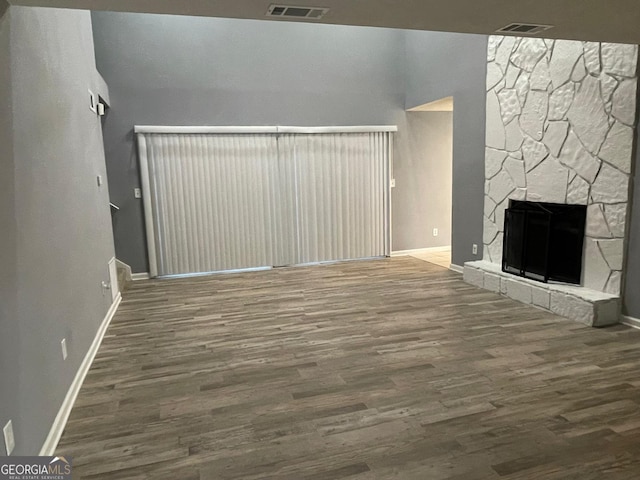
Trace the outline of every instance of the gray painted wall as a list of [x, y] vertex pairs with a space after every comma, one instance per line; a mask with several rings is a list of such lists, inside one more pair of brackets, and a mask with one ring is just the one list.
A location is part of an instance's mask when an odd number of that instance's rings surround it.
[[[486, 52], [487, 36], [411, 31], [407, 33], [407, 86], [406, 107], [410, 108], [448, 96], [454, 96], [453, 129], [453, 192], [452, 215], [452, 263], [462, 266], [466, 261], [481, 259], [482, 252], [484, 176]], [[478, 246], [479, 256], [472, 255], [472, 246], [475, 242]]]
[[[395, 124], [399, 126], [395, 162], [395, 170], [410, 177], [411, 156], [402, 153], [408, 151], [405, 107], [405, 31], [398, 30], [291, 23], [93, 12], [93, 19], [98, 69], [109, 85], [112, 107], [105, 122], [104, 134], [112, 200], [122, 208], [116, 215], [114, 228], [118, 258], [132, 266], [134, 272], [148, 271], [141, 200], [133, 199], [133, 188], [139, 186], [139, 175], [132, 129], [135, 124], [195, 125], [338, 125]], [[420, 183], [401, 179], [393, 193], [394, 248], [415, 248], [428, 244], [433, 237], [421, 238], [422, 230], [414, 226], [415, 217], [405, 213], [414, 210], [413, 200], [421, 194], [407, 189], [420, 188]]]
[[[10, 7], [0, 26], [0, 63], [11, 66], [9, 71], [2, 69], [0, 88], [0, 145], [3, 150], [0, 167], [0, 250], [3, 259], [0, 274], [1, 307], [0, 352], [2, 363], [0, 371], [0, 425], [13, 420], [16, 439], [15, 455], [33, 455], [39, 452], [72, 381], [110, 305], [110, 291], [103, 294], [101, 282], [109, 280], [107, 265], [114, 253], [106, 186], [97, 187], [96, 175], [106, 175], [99, 118], [88, 109], [88, 88], [95, 88], [96, 76], [90, 16], [88, 12], [18, 7]], [[69, 355], [66, 361], [62, 360], [60, 341], [66, 337]], [[12, 99], [13, 115], [8, 112], [7, 98]]]
[[[15, 213], [13, 141], [10, 48], [10, 11], [6, 10], [0, 18], [0, 64], [4, 68], [0, 68], [0, 263], [1, 267], [0, 272], [0, 427], [4, 426], [10, 418], [18, 418], [19, 394], [14, 387], [18, 385], [20, 374], [16, 361], [19, 354], [18, 334], [19, 330], [19, 322], [15, 320], [16, 312], [17, 287], [15, 280], [17, 273], [17, 233]], [[0, 447], [0, 456], [5, 453]], [[5, 443], [0, 439], [0, 446]]]
[[625, 282], [625, 288], [623, 300], [623, 310], [624, 314], [640, 320], [640, 147], [640, 132], [636, 131], [636, 146], [635, 173], [632, 182], [632, 186], [633, 194], [631, 208], [631, 215], [629, 227], [629, 240], [626, 266], [627, 270]]
[[[399, 134], [404, 136], [404, 140], [399, 146], [404, 150], [397, 153], [400, 157], [394, 168], [396, 187], [393, 191], [393, 204], [405, 206], [393, 210], [394, 237], [393, 250], [403, 250], [447, 246], [451, 245], [452, 172], [452, 112], [407, 112], [406, 117], [406, 128]], [[439, 232], [437, 237], [433, 236], [433, 228], [438, 228]]]

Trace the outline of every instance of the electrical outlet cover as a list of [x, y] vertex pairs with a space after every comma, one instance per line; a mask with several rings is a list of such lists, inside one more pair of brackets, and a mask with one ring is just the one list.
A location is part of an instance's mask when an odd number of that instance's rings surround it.
[[10, 420], [3, 429], [6, 450], [7, 456], [11, 455], [15, 447], [15, 441], [13, 429], [12, 425], [12, 421]]

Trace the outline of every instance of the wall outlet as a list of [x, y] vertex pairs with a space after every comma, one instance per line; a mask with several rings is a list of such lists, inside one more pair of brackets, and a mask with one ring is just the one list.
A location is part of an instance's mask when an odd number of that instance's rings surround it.
[[396, 181], [395, 179], [391, 179], [390, 182], [390, 186], [391, 188], [395, 188], [396, 186]]
[[10, 420], [3, 429], [4, 438], [7, 456], [11, 455], [15, 447], [15, 441], [13, 429], [12, 425], [12, 421]]
[[61, 347], [62, 351], [63, 360], [66, 360], [68, 356], [66, 341], [66, 339], [62, 339], [61, 343]]
[[438, 228], [433, 228], [433, 236], [436, 237], [439, 235], [439, 231]]
[[134, 188], [134, 197], [138, 199], [142, 198], [142, 192], [141, 188]]
[[477, 255], [478, 253], [478, 246], [477, 244], [473, 244], [472, 247], [472, 253], [473, 255]]

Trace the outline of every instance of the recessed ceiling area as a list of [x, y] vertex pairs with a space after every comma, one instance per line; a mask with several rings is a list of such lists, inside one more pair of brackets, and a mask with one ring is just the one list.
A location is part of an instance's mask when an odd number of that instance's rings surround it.
[[[628, 43], [640, 43], [640, 2], [633, 0], [451, 0], [445, 2], [435, 0], [323, 0], [322, 7], [330, 10], [322, 19], [322, 23], [485, 34], [491, 34], [506, 25], [514, 23], [542, 25], [554, 25], [553, 29], [543, 32], [544, 37], [597, 41]], [[273, 0], [32, 0], [9, 0], [11, 5], [54, 7], [131, 12], [141, 12], [253, 19], [263, 19]], [[317, 7], [317, 0], [296, 0], [291, 4], [300, 7]], [[298, 21], [318, 21], [302, 19]]]
[[453, 97], [447, 97], [438, 100], [414, 107], [407, 110], [409, 112], [452, 112], [454, 108], [454, 101]]

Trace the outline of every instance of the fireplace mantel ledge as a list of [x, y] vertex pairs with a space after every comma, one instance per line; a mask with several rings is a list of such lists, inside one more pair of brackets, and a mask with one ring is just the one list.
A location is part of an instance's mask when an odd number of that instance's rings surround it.
[[587, 325], [597, 327], [615, 324], [619, 322], [621, 309], [621, 297], [583, 287], [556, 283], [543, 283], [510, 274], [502, 271], [500, 265], [485, 261], [465, 262], [464, 271], [464, 278], [466, 282], [493, 292], [502, 294], [520, 302], [533, 305], [551, 312], [580, 322]]

